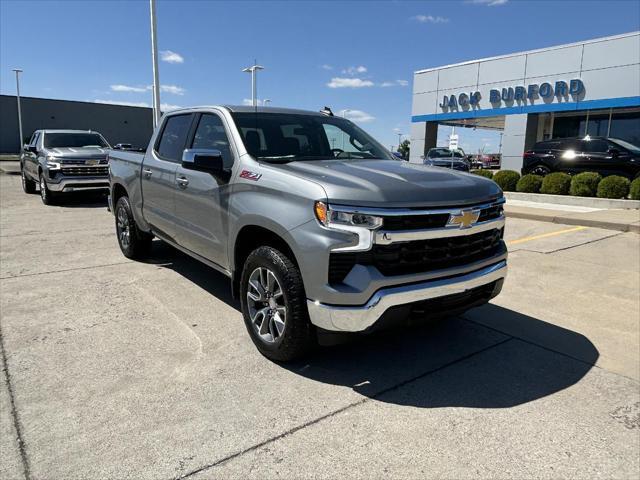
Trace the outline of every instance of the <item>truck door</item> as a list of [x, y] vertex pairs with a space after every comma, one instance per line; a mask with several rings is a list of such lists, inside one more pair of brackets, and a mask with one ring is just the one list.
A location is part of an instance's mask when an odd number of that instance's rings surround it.
[[222, 152], [225, 174], [216, 174], [188, 169], [178, 166], [176, 173], [176, 217], [180, 230], [178, 234], [179, 244], [191, 251], [215, 263], [224, 268], [228, 268], [227, 248], [228, 230], [228, 198], [229, 200], [231, 170], [234, 163], [234, 154], [229, 139], [228, 131], [222, 118], [215, 113], [203, 113], [196, 118], [197, 126], [186, 148], [217, 150]]
[[156, 232], [170, 240], [175, 241], [177, 229], [175, 215], [175, 174], [181, 159], [193, 118], [193, 114], [181, 114], [167, 117], [162, 126], [162, 130], [153, 147], [144, 158], [141, 175], [141, 182], [143, 197], [143, 215]]
[[[38, 166], [37, 153], [33, 153], [27, 150], [23, 152], [24, 158], [24, 168], [27, 173], [34, 179], [38, 180]], [[29, 144], [29, 147], [38, 147], [38, 141], [40, 136], [40, 132], [36, 131], [33, 135]]]

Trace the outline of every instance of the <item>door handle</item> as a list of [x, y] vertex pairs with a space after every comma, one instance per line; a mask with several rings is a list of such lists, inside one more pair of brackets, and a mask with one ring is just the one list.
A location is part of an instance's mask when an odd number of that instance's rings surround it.
[[151, 176], [153, 173], [153, 171], [149, 169], [143, 169], [143, 173], [147, 178]]
[[189, 181], [186, 177], [178, 177], [177, 176], [176, 181], [179, 187], [184, 188], [188, 187]]

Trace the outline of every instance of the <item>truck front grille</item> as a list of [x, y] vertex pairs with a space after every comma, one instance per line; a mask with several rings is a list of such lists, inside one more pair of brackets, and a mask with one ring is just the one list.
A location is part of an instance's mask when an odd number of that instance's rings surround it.
[[61, 170], [63, 175], [68, 176], [108, 176], [108, 165], [101, 165], [99, 166], [93, 166], [63, 167]]
[[[398, 216], [384, 216], [382, 229], [388, 231], [419, 230], [441, 228], [445, 227], [449, 219], [449, 213], [434, 213], [432, 214], [400, 215]], [[480, 212], [478, 222], [482, 222], [499, 218], [502, 214], [503, 208], [502, 204], [486, 206]]]
[[385, 245], [374, 245], [370, 251], [358, 252], [331, 253], [329, 265], [329, 283], [334, 284], [342, 282], [351, 269], [357, 264], [376, 267], [384, 276], [392, 276], [427, 272], [461, 266], [486, 259], [498, 254], [501, 249], [502, 229], [493, 229], [487, 231], [465, 236], [447, 237]]

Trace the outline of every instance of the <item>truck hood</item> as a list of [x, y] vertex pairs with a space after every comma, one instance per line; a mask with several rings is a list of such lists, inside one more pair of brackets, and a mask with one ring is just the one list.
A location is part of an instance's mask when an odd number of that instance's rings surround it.
[[337, 159], [317, 161], [301, 161], [275, 166], [294, 175], [307, 178], [316, 182], [325, 189], [330, 203], [348, 205], [375, 207], [421, 207], [469, 205], [489, 201], [503, 196], [501, 190], [495, 182], [479, 176], [447, 169], [391, 160], [354, 160], [346, 161]]
[[106, 159], [108, 150], [104, 148], [96, 147], [61, 147], [59, 148], [50, 148], [46, 149], [46, 154], [51, 155], [65, 159]]

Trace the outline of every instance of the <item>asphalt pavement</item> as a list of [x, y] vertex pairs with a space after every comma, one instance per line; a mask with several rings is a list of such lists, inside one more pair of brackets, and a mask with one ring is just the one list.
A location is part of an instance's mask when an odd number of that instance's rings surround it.
[[18, 175], [0, 174], [0, 333], [3, 372], [0, 390], [0, 479], [315, 478], [640, 478], [640, 236], [634, 233], [509, 218], [505, 235], [510, 249], [510, 271], [502, 294], [488, 305], [455, 317], [406, 330], [391, 331], [322, 349], [304, 361], [280, 366], [263, 358], [250, 342], [226, 277], [156, 241], [151, 260], [133, 263], [121, 255], [103, 197], [77, 196], [59, 206], [45, 207], [37, 195], [22, 194]]

